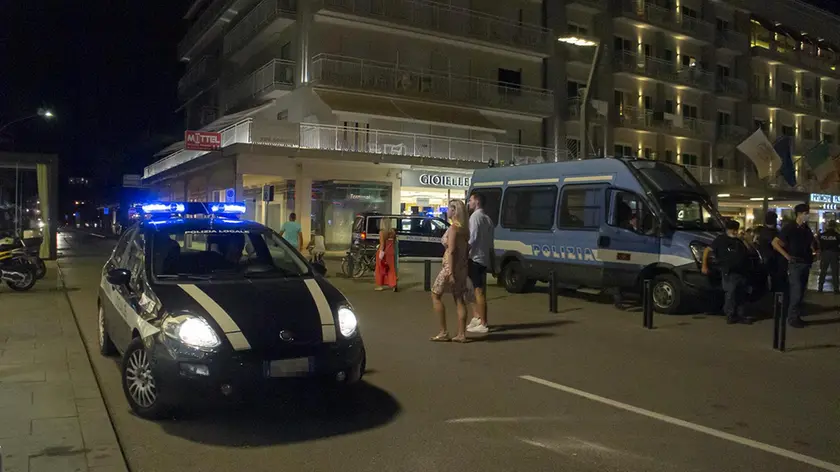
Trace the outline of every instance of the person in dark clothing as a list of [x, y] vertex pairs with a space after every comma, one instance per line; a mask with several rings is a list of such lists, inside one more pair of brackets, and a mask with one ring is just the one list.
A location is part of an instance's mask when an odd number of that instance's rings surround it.
[[709, 255], [714, 254], [715, 259], [722, 272], [722, 283], [725, 294], [724, 310], [728, 324], [740, 323], [745, 324], [751, 324], [752, 320], [744, 315], [744, 308], [747, 291], [748, 280], [746, 271], [748, 271], [749, 251], [743, 240], [739, 236], [739, 231], [740, 224], [736, 221], [730, 220], [725, 223], [726, 233], [717, 237], [710, 246], [705, 249], [702, 260], [702, 272], [707, 275], [710, 273], [709, 262]]
[[832, 283], [835, 294], [840, 294], [840, 276], [838, 268], [840, 265], [840, 233], [838, 233], [836, 221], [832, 220], [827, 225], [827, 229], [819, 234], [818, 240], [819, 244], [820, 262], [820, 267], [818, 291], [822, 293], [824, 285], [826, 274], [831, 267]]
[[788, 312], [787, 317], [788, 323], [791, 327], [802, 328], [805, 324], [801, 317], [802, 308], [810, 269], [813, 263], [813, 252], [815, 241], [813, 233], [808, 225], [810, 207], [805, 204], [799, 204], [794, 209], [796, 216], [796, 220], [787, 224], [773, 241], [773, 247], [788, 263]]
[[770, 284], [771, 292], [785, 292], [787, 288], [787, 262], [773, 247], [772, 243], [779, 233], [777, 226], [778, 214], [774, 211], [768, 211], [765, 217], [765, 224], [757, 232], [757, 248], [761, 256], [770, 279]]

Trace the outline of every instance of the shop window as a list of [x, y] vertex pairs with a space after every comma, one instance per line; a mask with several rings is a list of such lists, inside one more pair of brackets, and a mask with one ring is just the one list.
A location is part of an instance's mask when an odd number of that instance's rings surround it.
[[502, 190], [499, 188], [479, 188], [473, 190], [472, 194], [480, 194], [484, 196], [484, 205], [483, 210], [496, 226], [498, 223], [502, 197]]
[[557, 197], [557, 186], [539, 186], [537, 187], [508, 187], [504, 194], [503, 207], [501, 218], [501, 226], [509, 229], [530, 230], [551, 230]]
[[604, 218], [604, 187], [570, 186], [564, 186], [558, 218], [558, 227], [588, 229], [597, 229]]

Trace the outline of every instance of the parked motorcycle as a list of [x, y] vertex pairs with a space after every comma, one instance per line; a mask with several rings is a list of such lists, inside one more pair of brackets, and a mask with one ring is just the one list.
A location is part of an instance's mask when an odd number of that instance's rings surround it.
[[10, 264], [15, 265], [30, 265], [33, 269], [35, 280], [41, 280], [46, 274], [46, 265], [39, 255], [42, 238], [31, 238], [27, 239], [15, 238], [7, 238], [0, 241], [0, 269]]

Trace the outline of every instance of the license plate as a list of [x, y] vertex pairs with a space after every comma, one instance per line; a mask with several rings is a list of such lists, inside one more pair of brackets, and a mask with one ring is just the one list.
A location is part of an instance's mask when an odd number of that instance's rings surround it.
[[308, 375], [312, 369], [312, 362], [310, 358], [297, 358], [293, 359], [285, 359], [266, 362], [266, 377], [295, 377]]

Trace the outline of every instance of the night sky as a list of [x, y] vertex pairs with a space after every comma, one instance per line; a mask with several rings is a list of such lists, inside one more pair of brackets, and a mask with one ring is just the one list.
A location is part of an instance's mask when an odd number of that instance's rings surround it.
[[[59, 119], [49, 123], [36, 119], [13, 126], [0, 135], [0, 150], [58, 152], [62, 165], [62, 181], [71, 175], [93, 178], [97, 189], [113, 188], [120, 184], [122, 173], [140, 173], [154, 152], [182, 136], [183, 117], [176, 110], [178, 106], [176, 85], [185, 67], [177, 61], [176, 47], [187, 26], [182, 19], [190, 0], [91, 0], [77, 1], [55, 0], [3, 0], [0, 18], [0, 125], [45, 106], [55, 111]], [[813, 4], [836, 11], [839, 3], [835, 0], [812, 0]]]
[[3, 66], [0, 72], [0, 125], [33, 112], [44, 105], [54, 111], [58, 118], [53, 123], [37, 119], [13, 125], [0, 135], [0, 150], [53, 152], [59, 154], [63, 180], [72, 175], [92, 177], [99, 189], [119, 184], [123, 173], [139, 173], [155, 151], [178, 138], [182, 132], [183, 115], [174, 112], [178, 107], [176, 86], [183, 69], [176, 56], [176, 46], [186, 27], [182, 19], [188, 0], [89, 0], [69, 2], [65, 0], [4, 0], [0, 17], [0, 56]]

